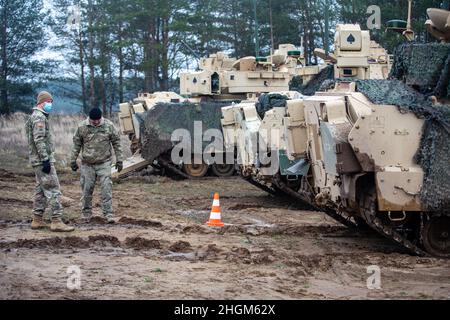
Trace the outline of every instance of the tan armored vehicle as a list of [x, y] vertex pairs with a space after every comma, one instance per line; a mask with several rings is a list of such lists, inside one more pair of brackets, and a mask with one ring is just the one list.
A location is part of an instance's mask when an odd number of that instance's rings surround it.
[[304, 57], [298, 49], [293, 44], [281, 44], [274, 54], [267, 57], [245, 57], [237, 60], [230, 58], [225, 53], [217, 53], [201, 60], [199, 65], [200, 71], [180, 74], [180, 91], [181, 95], [189, 97], [190, 101], [198, 101], [207, 98], [217, 100], [254, 100], [257, 94], [272, 92], [289, 91], [289, 84], [293, 77], [301, 76], [305, 85], [327, 65], [307, 66]]
[[[272, 194], [283, 192], [302, 202], [310, 204], [351, 228], [367, 225], [415, 254], [450, 257], [450, 166], [448, 159], [450, 148], [450, 106], [440, 105], [450, 97], [448, 73], [450, 69], [450, 44], [408, 44], [401, 46], [391, 74], [399, 80], [366, 80], [371, 76], [370, 68], [364, 59], [338, 61], [343, 49], [356, 48], [358, 29], [340, 25], [336, 39], [341, 44], [334, 56], [337, 78], [351, 74], [362, 80], [337, 81], [335, 87], [327, 92], [318, 92], [314, 96], [288, 100], [284, 107], [276, 107], [260, 116], [255, 104], [248, 103], [222, 108], [222, 123], [227, 147], [237, 147], [239, 164], [244, 178]], [[431, 23], [442, 41], [449, 33], [441, 12], [436, 22], [430, 13]], [[417, 88], [433, 97], [429, 98], [411, 88]], [[429, 51], [434, 50], [432, 60]], [[361, 40], [367, 37], [361, 33]]]
[[246, 57], [238, 60], [232, 59], [223, 53], [218, 53], [205, 58], [200, 61], [200, 72], [180, 73], [180, 91], [181, 95], [190, 97], [191, 101], [199, 100], [205, 97], [216, 100], [247, 100], [247, 94], [254, 94], [275, 91], [284, 91], [289, 90], [290, 74], [286, 71], [277, 71], [272, 69], [270, 62], [265, 58]]
[[[289, 84], [293, 77], [301, 75], [306, 83], [322, 69], [318, 66], [306, 67], [303, 57], [293, 44], [282, 44], [271, 57], [245, 57], [237, 60], [229, 57], [224, 53], [213, 54], [209, 57], [201, 59], [199, 65], [199, 71], [180, 74], [180, 95], [173, 92], [167, 92], [143, 93], [131, 102], [121, 104], [119, 113], [120, 125], [122, 134], [127, 135], [131, 142], [131, 150], [134, 156], [125, 163], [125, 168], [120, 175], [116, 172], [112, 173], [118, 178], [146, 167], [153, 162], [143, 158], [140, 152], [143, 119], [146, 113], [157, 105], [163, 103], [167, 104], [174, 103], [195, 103], [212, 102], [225, 103], [247, 101], [257, 101], [259, 94], [273, 92], [289, 92]], [[193, 177], [202, 177], [208, 173], [210, 165], [203, 163], [192, 165], [182, 165], [182, 169], [185, 175]], [[228, 176], [234, 172], [234, 165], [213, 165], [211, 169], [215, 175]]]
[[[338, 25], [336, 30], [335, 43], [336, 52], [327, 57], [322, 49], [314, 50], [318, 55], [333, 66], [335, 78], [368, 79], [386, 79], [391, 69], [391, 58], [384, 49], [371, 39], [368, 31], [362, 31], [359, 25]], [[281, 128], [285, 119], [285, 108], [275, 108], [264, 115], [264, 120], [259, 117], [253, 101], [245, 101], [240, 104], [223, 108], [223, 118], [222, 123], [224, 129], [231, 129], [230, 134], [237, 129], [245, 128], [245, 132], [251, 137], [261, 131], [266, 131], [269, 136], [272, 128]], [[250, 155], [244, 150], [248, 147], [243, 143], [230, 143], [237, 138], [232, 135], [227, 140], [229, 149], [233, 147], [242, 148], [240, 153], [244, 158], [241, 164], [246, 172], [252, 171], [255, 163], [254, 155]], [[272, 139], [275, 147], [284, 150], [298, 138], [290, 139]], [[296, 111], [297, 118], [286, 126], [290, 128], [304, 127], [303, 111]], [[353, 85], [350, 83], [340, 83], [333, 91], [347, 91]], [[282, 136], [296, 137], [301, 131], [295, 131], [297, 134], [292, 134], [291, 129], [281, 133]], [[283, 92], [278, 92], [291, 100], [298, 98]], [[287, 101], [287, 108], [294, 112], [291, 105], [297, 102]], [[304, 154], [305, 150], [297, 153]], [[225, 130], [225, 135], [229, 131]]]
[[387, 79], [392, 65], [392, 57], [388, 54], [386, 50], [377, 43], [371, 40], [369, 31], [363, 31], [359, 25], [346, 24], [337, 26], [334, 43], [335, 52], [328, 57], [322, 49], [316, 49], [315, 54], [325, 60], [334, 63], [334, 72], [335, 78], [345, 78], [372, 79]]
[[[306, 66], [305, 59], [299, 50], [292, 44], [283, 44], [271, 55], [267, 57], [245, 57], [237, 60], [230, 58], [225, 54], [219, 52], [199, 61], [199, 71], [180, 74], [180, 95], [169, 92], [158, 92], [151, 94], [140, 94], [133, 102], [121, 104], [119, 117], [122, 133], [130, 138], [133, 157], [126, 162], [122, 177], [134, 171], [144, 168], [155, 161], [153, 153], [150, 159], [144, 159], [141, 154], [144, 116], [157, 105], [163, 103], [193, 103], [206, 107], [207, 103], [256, 102], [261, 94], [275, 92], [290, 96], [299, 95], [295, 92], [290, 92], [290, 84], [294, 77], [300, 77], [303, 86], [308, 86], [310, 81], [321, 77], [321, 73], [334, 64], [336, 74], [341, 74], [348, 77], [375, 78], [385, 78], [390, 68], [390, 60], [385, 50], [370, 40], [369, 34], [360, 30], [359, 26], [349, 25], [343, 25], [338, 27], [335, 43], [336, 51], [334, 56], [324, 64], [316, 66]], [[196, 163], [191, 165], [182, 164], [177, 173], [186, 177], [202, 177], [210, 171], [219, 176], [228, 176], [234, 172], [234, 166], [229, 164], [225, 165], [201, 163]], [[174, 115], [165, 111], [153, 117], [154, 125], [147, 121], [145, 125], [158, 127], [158, 122], [165, 122], [160, 118], [162, 113], [169, 117]], [[184, 118], [187, 127], [198, 115], [192, 114]], [[352, 45], [343, 45], [342, 39], [352, 38]], [[165, 130], [169, 130], [170, 126], [166, 125]], [[177, 168], [171, 166], [172, 172]], [[215, 121], [207, 120], [210, 124]], [[178, 129], [173, 126], [172, 130]], [[171, 162], [166, 159], [165, 163]], [[118, 173], [113, 173], [118, 177]]]

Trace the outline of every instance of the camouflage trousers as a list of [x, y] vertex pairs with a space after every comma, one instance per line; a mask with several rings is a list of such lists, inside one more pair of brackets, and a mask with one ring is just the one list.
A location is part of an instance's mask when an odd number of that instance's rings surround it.
[[81, 180], [80, 180], [82, 192], [82, 197], [81, 201], [82, 205], [82, 211], [83, 217], [88, 218], [92, 217], [92, 203], [94, 188], [98, 177], [101, 188], [102, 209], [105, 217], [113, 217], [112, 196], [111, 162], [109, 161], [103, 164], [93, 165], [83, 163], [81, 166]]
[[33, 214], [42, 217], [48, 205], [50, 205], [52, 218], [60, 218], [63, 213], [63, 208], [60, 201], [61, 194], [59, 180], [53, 163], [52, 165], [50, 174], [45, 174], [42, 170], [42, 166], [37, 166], [33, 167], [35, 172], [36, 180], [36, 184], [34, 198]]

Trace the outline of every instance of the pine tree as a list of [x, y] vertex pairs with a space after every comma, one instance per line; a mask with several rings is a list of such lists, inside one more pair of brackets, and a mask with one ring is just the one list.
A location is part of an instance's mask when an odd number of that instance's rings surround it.
[[46, 48], [48, 39], [45, 32], [46, 23], [50, 23], [47, 13], [43, 10], [43, 0], [0, 0], [0, 113], [8, 114], [13, 111], [29, 109], [32, 102], [34, 86], [38, 83], [45, 71], [46, 64], [38, 61], [34, 58], [39, 51]]

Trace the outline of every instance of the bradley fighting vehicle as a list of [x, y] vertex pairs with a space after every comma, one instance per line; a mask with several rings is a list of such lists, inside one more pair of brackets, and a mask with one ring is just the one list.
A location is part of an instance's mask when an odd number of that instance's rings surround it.
[[[227, 147], [237, 149], [241, 174], [248, 181], [273, 194], [287, 194], [299, 202], [308, 204], [326, 213], [344, 225], [355, 228], [368, 226], [415, 254], [450, 257], [450, 110], [450, 98], [450, 12], [438, 9], [428, 9], [427, 29], [442, 42], [423, 44], [408, 42], [398, 47], [389, 80], [367, 80], [371, 69], [364, 59], [344, 59], [339, 64], [339, 57], [348, 50], [363, 50], [364, 32], [355, 27], [339, 26], [335, 39], [335, 63], [336, 80], [311, 96], [305, 96], [300, 99], [286, 99], [285, 104], [261, 110], [259, 104], [247, 103], [222, 108], [222, 124]], [[411, 40], [411, 32], [406, 32], [407, 38]]]
[[[180, 95], [170, 92], [142, 93], [133, 102], [121, 104], [119, 117], [122, 133], [130, 138], [133, 157], [126, 161], [124, 170], [121, 174], [114, 172], [116, 179], [151, 165], [169, 170], [184, 178], [203, 177], [210, 171], [217, 176], [228, 176], [234, 174], [236, 165], [228, 163], [205, 163], [205, 161], [194, 161], [190, 164], [182, 163], [172, 164], [169, 153], [174, 143], [170, 141], [173, 131], [180, 128], [187, 128], [194, 136], [192, 125], [194, 121], [202, 121], [207, 130], [212, 128], [221, 129], [221, 107], [234, 103], [257, 101], [261, 93], [280, 92], [289, 97], [299, 97], [299, 92], [290, 91], [293, 80], [300, 80], [301, 88], [294, 89], [310, 91], [309, 86], [314, 87], [335, 63], [337, 72], [345, 67], [353, 67], [347, 70], [361, 70], [354, 67], [365, 66], [365, 77], [378, 78], [386, 78], [391, 66], [390, 59], [385, 50], [370, 40], [369, 34], [364, 33], [364, 38], [354, 39], [361, 45], [356, 51], [352, 48], [344, 48], [333, 56], [322, 55], [327, 63], [320, 65], [307, 66], [304, 58], [294, 45], [283, 44], [269, 57], [245, 57], [237, 60], [230, 58], [225, 53], [217, 53], [199, 61], [200, 71], [184, 73], [180, 75]], [[356, 26], [350, 25], [336, 32], [343, 37]], [[209, 152], [224, 153], [223, 148]], [[234, 149], [228, 151], [234, 154]]]
[[[303, 83], [307, 84], [325, 66], [306, 66], [304, 58], [294, 45], [288, 44], [282, 44], [270, 57], [245, 57], [237, 60], [229, 57], [224, 53], [220, 52], [199, 60], [199, 71], [180, 73], [180, 94], [168, 92], [143, 93], [131, 102], [120, 104], [119, 120], [122, 134], [127, 135], [131, 142], [131, 149], [133, 156], [125, 162], [125, 168], [122, 173], [112, 172], [116, 179], [151, 165], [168, 169], [185, 178], [205, 176], [210, 169], [215, 176], [228, 176], [235, 173], [235, 164], [208, 164], [203, 162], [190, 164], [175, 164], [171, 163], [167, 153], [171, 149], [170, 136], [173, 131], [180, 128], [189, 128], [192, 132], [192, 123], [197, 120], [207, 125], [208, 129], [215, 128], [220, 129], [220, 108], [233, 102], [250, 101], [256, 101], [260, 94], [272, 92], [288, 92], [290, 83], [293, 77], [301, 77]], [[148, 131], [152, 131], [150, 140]]]

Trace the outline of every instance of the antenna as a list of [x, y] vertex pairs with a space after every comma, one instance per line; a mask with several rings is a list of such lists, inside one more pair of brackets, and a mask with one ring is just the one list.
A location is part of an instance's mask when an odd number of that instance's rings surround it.
[[415, 34], [413, 30], [412, 29], [412, 1], [414, 0], [408, 0], [408, 17], [406, 29], [403, 33], [403, 36], [409, 41], [413, 41], [415, 37]]
[[324, 42], [325, 40], [324, 47], [326, 55], [330, 54], [329, 53], [330, 48], [329, 47], [329, 24], [330, 17], [329, 12], [330, 8], [329, 7], [330, 5], [329, 0], [325, 0], [324, 2], [325, 6], [325, 18], [324, 16], [325, 22], [325, 27]]
[[273, 24], [273, 19], [272, 6], [272, 2], [273, 1], [269, 0], [269, 16], [270, 24], [271, 42], [271, 54], [273, 54], [274, 50], [274, 41]]
[[412, 12], [412, 0], [408, 0], [408, 15], [407, 26], [407, 30], [411, 30], [412, 26], [411, 18]]
[[257, 17], [257, 0], [253, 0], [254, 10], [254, 23], [255, 31], [254, 29], [255, 35], [255, 57], [258, 57], [260, 53], [259, 40], [259, 27]]
[[181, 44], [182, 44], [189, 50], [194, 57], [194, 59], [195, 57], [197, 61], [201, 60], [201, 58], [186, 42], [182, 39], [180, 39]]
[[274, 70], [273, 69], [273, 63], [274, 45], [274, 40], [273, 27], [273, 23], [272, 6], [272, 2], [273, 1], [269, 0], [269, 13], [270, 27], [271, 41], [270, 60], [270, 71]]

